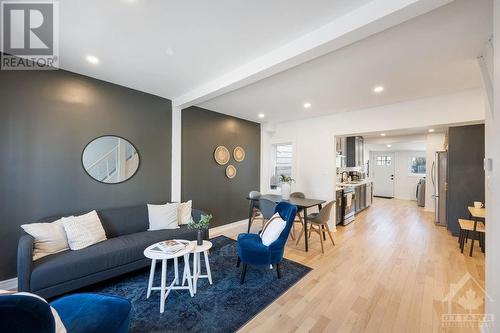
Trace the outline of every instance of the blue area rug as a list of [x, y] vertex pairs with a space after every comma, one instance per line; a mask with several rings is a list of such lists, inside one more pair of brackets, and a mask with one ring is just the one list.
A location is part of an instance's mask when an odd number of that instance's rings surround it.
[[[198, 288], [197, 293], [192, 299], [187, 290], [174, 290], [168, 295], [165, 306], [165, 312], [160, 315], [159, 310], [160, 291], [153, 291], [150, 298], [146, 300], [147, 284], [149, 273], [149, 268], [141, 270], [86, 288], [85, 291], [117, 295], [127, 298], [132, 302], [132, 311], [130, 332], [233, 332], [237, 330], [275, 300], [308, 273], [312, 269], [292, 261], [284, 259], [283, 264], [283, 275], [281, 279], [277, 278], [275, 269], [271, 270], [267, 267], [249, 266], [244, 284], [240, 286], [239, 279], [240, 269], [236, 267], [237, 256], [236, 251], [236, 241], [222, 235], [211, 240], [213, 244], [212, 252], [209, 257], [212, 274], [213, 285], [209, 285], [207, 278], [198, 280]], [[173, 262], [169, 260], [167, 284], [173, 280]], [[161, 266], [157, 265], [154, 286], [159, 285]], [[182, 277], [183, 264], [179, 260], [179, 272]], [[204, 263], [202, 258], [202, 275], [205, 271]]]

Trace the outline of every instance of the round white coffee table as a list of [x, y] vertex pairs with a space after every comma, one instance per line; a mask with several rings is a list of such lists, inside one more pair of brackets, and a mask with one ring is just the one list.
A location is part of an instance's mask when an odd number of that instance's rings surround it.
[[[194, 246], [190, 253], [193, 253], [193, 268], [192, 273], [193, 287], [193, 291], [196, 295], [197, 289], [197, 282], [199, 278], [207, 278], [210, 284], [212, 284], [212, 280], [211, 273], [208, 256], [208, 250], [212, 247], [212, 243], [210, 241], [204, 240], [202, 245], [197, 245], [197, 241], [193, 241], [189, 242]], [[205, 265], [206, 269], [206, 275], [201, 275], [201, 252], [204, 256]], [[183, 278], [183, 286], [185, 282]]]
[[[160, 305], [160, 313], [164, 313], [165, 301], [171, 290], [178, 289], [188, 289], [192, 298], [194, 295], [192, 284], [189, 262], [189, 257], [191, 252], [195, 246], [190, 241], [183, 241], [188, 243], [187, 244], [186, 248], [174, 254], [167, 254], [160, 251], [154, 251], [153, 248], [157, 247], [157, 242], [144, 250], [144, 256], [152, 260], [147, 293], [147, 298], [149, 298], [152, 290], [161, 290]], [[162, 264], [161, 283], [160, 287], [153, 287], [154, 274], [157, 260], [161, 260]], [[167, 259], [174, 259], [174, 271], [175, 277], [171, 284], [167, 286]], [[179, 285], [178, 260], [179, 257], [184, 257], [183, 285]], [[189, 285], [183, 286], [186, 279], [188, 284]]]

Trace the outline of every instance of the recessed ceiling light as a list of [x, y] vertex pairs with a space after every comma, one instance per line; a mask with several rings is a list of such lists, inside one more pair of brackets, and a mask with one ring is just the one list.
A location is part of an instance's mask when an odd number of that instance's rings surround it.
[[87, 55], [89, 56], [86, 56], [86, 60], [90, 63], [92, 64], [96, 64], [99, 63], [99, 59], [96, 57], [91, 55]]
[[435, 131], [435, 129], [432, 129], [432, 128], [427, 131], [430, 133], [436, 132]]
[[167, 56], [171, 56], [175, 53], [174, 52], [171, 48], [167, 48], [165, 51], [165, 52]]
[[390, 148], [393, 146], [391, 144], [387, 144], [387, 147]]
[[310, 108], [312, 106], [311, 103], [307, 102], [306, 103], [305, 102], [303, 106], [305, 107], [303, 108]]
[[372, 90], [376, 93], [382, 93], [380, 92], [384, 91], [384, 87], [382, 86], [377, 86]]
[[386, 135], [386, 133], [381, 133], [380, 135], [383, 137], [387, 136]]
[[261, 113], [259, 114], [258, 115], [259, 118], [263, 118], [266, 116], [262, 113]]

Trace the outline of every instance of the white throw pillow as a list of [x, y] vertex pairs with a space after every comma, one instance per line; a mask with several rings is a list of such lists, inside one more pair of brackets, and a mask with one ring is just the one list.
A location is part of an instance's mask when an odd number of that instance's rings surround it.
[[[65, 333], [67, 332], [64, 325], [57, 312], [53, 307], [49, 305], [51, 310], [52, 316], [54, 317], [55, 327], [55, 333]], [[47, 301], [41, 297], [37, 295], [31, 293], [25, 292], [19, 292], [12, 295], [17, 295], [29, 297], [34, 297], [39, 299], [47, 303]]]
[[71, 250], [79, 250], [100, 242], [106, 240], [106, 235], [96, 211], [95, 210], [83, 215], [71, 217], [64, 219], [63, 224], [67, 237], [69, 246]]
[[66, 233], [63, 226], [63, 222], [66, 217], [50, 223], [34, 223], [21, 225], [25, 232], [34, 237], [34, 242], [33, 259], [34, 261], [46, 256], [67, 250], [69, 249]]
[[168, 229], [174, 229], [178, 228], [178, 203], [168, 203], [163, 205], [156, 205], [148, 204], [149, 230], [150, 231]]
[[178, 224], [181, 225], [186, 225], [190, 222], [192, 218], [191, 213], [192, 215], [192, 199], [188, 201], [183, 203], [179, 203], [178, 206]]
[[266, 222], [260, 235], [262, 240], [262, 243], [266, 246], [268, 246], [278, 239], [280, 235], [286, 226], [286, 221], [284, 221], [278, 213], [276, 213]]

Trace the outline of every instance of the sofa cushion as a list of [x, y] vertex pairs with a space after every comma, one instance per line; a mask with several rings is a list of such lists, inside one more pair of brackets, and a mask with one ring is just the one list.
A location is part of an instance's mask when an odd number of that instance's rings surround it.
[[192, 240], [196, 239], [196, 231], [188, 229], [185, 225], [177, 229], [153, 231], [147, 231], [111, 238], [107, 240], [80, 250], [74, 251], [70, 250], [47, 256], [33, 263], [33, 268], [30, 285], [32, 291], [34, 291], [56, 285], [63, 282], [79, 278], [133, 262], [145, 258], [143, 254], [144, 249], [150, 245], [163, 240], [172, 239], [188, 239]]

